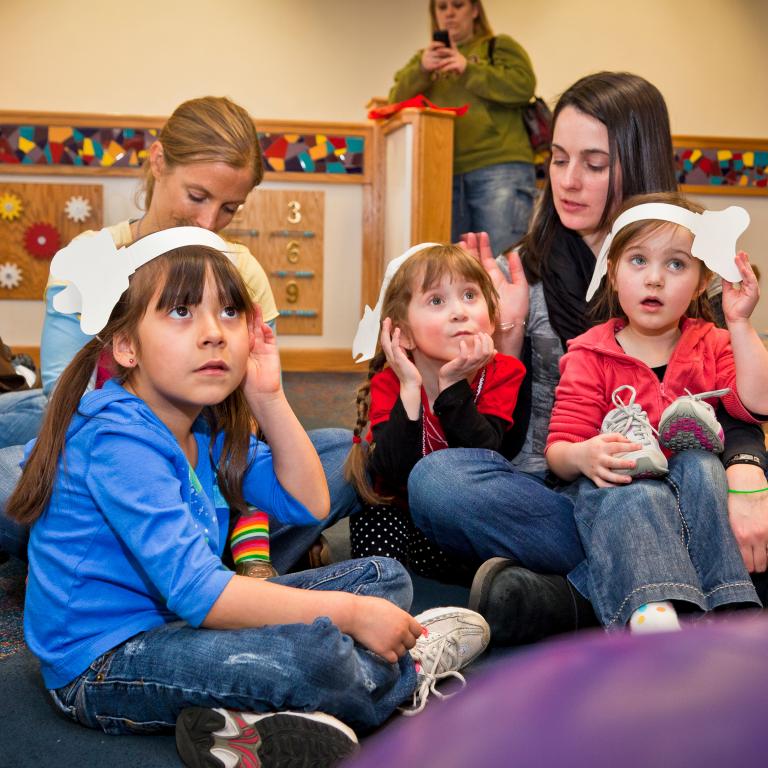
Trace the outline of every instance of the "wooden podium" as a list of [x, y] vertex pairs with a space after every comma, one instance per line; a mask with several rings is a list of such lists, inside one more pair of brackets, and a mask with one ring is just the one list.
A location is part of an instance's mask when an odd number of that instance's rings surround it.
[[[451, 204], [453, 167], [453, 113], [433, 110], [404, 109], [388, 119], [375, 122], [374, 135], [375, 158], [374, 187], [371, 192], [375, 199], [370, 207], [374, 214], [368, 224], [378, 230], [375, 238], [376, 252], [363, 266], [363, 303], [375, 304], [386, 264], [413, 245], [424, 241], [449, 242], [451, 231]], [[385, 104], [385, 100], [375, 99], [368, 104], [368, 109]]]

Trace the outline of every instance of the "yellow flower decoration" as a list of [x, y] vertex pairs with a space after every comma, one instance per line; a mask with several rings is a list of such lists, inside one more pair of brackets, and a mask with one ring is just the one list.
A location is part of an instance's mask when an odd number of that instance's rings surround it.
[[0, 197], [0, 218], [6, 221], [12, 221], [16, 219], [21, 215], [23, 208], [21, 199], [16, 194], [9, 192], [5, 192]]

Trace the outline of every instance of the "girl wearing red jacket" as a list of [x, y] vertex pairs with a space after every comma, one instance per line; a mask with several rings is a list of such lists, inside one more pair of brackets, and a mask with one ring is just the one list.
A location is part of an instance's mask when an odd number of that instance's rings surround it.
[[[621, 209], [597, 261], [589, 297], [607, 268], [608, 275], [602, 300], [615, 318], [572, 340], [563, 359], [546, 452], [548, 466], [563, 480], [576, 481], [575, 517], [588, 560], [569, 577], [575, 586], [589, 597], [601, 622], [610, 629], [628, 624], [635, 630], [679, 628], [676, 611], [708, 611], [727, 605], [759, 604], [727, 519], [727, 485], [722, 465], [712, 454], [722, 449], [722, 434], [711, 407], [719, 395], [729, 413], [748, 422], [768, 412], [768, 352], [749, 321], [759, 296], [757, 280], [744, 253], [729, 258], [724, 241], [733, 245], [748, 221], [738, 212], [706, 213], [674, 192], [635, 197]], [[728, 332], [707, 321], [703, 296], [712, 273], [694, 252], [723, 274], [723, 306]], [[659, 451], [659, 441], [671, 458]]]

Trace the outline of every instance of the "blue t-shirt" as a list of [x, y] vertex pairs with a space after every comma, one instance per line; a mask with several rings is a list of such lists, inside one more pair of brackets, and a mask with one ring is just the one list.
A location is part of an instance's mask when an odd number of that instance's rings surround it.
[[[180, 618], [198, 627], [234, 574], [221, 563], [229, 524], [229, 509], [216, 483], [215, 467], [221, 454], [223, 435], [213, 442], [201, 418], [192, 429], [198, 444], [198, 460], [193, 472], [177, 441], [142, 400], [110, 380], [103, 389], [85, 395], [70, 425], [51, 499], [43, 514], [32, 527], [29, 545], [29, 572], [24, 621], [27, 644], [40, 660], [45, 686], [56, 689], [70, 682], [96, 658], [138, 633]], [[242, 484], [245, 500], [284, 522], [301, 525], [317, 522], [307, 509], [284, 490], [276, 478], [269, 447], [252, 438], [251, 464]]]

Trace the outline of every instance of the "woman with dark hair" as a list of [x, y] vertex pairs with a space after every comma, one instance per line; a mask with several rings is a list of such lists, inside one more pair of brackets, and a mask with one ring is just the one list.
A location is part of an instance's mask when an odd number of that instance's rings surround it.
[[528, 55], [521, 45], [507, 35], [494, 36], [480, 0], [430, 0], [429, 7], [433, 39], [423, 50], [419, 50], [395, 76], [395, 82], [389, 94], [389, 102], [400, 102], [422, 93], [439, 106], [470, 105], [467, 114], [457, 119], [454, 128], [452, 215], [452, 241], [457, 241], [462, 232], [486, 230], [497, 253], [515, 243], [527, 229], [535, 194], [535, 173], [532, 150], [523, 119], [524, 109], [534, 94], [535, 75]]
[[[519, 247], [519, 253], [494, 261], [486, 239], [469, 238], [468, 246], [479, 247], [484, 266], [491, 273], [502, 299], [495, 343], [500, 352], [520, 356], [529, 372], [515, 415], [515, 427], [501, 454], [471, 449], [450, 449], [429, 454], [416, 465], [409, 478], [409, 501], [414, 523], [444, 550], [474, 561], [484, 561], [475, 578], [469, 603], [488, 618], [495, 643], [517, 644], [595, 623], [589, 602], [563, 578], [585, 558], [574, 522], [569, 488], [557, 485], [548, 474], [543, 453], [559, 374], [559, 363], [568, 340], [584, 332], [590, 324], [586, 292], [607, 229], [606, 222], [625, 199], [636, 194], [677, 189], [668, 113], [662, 94], [646, 79], [627, 73], [602, 72], [582, 78], [563, 93], [554, 110], [553, 145], [549, 173], [529, 230]], [[742, 490], [765, 487], [762, 432], [717, 413], [728, 433], [724, 457], [730, 486]], [[747, 509], [742, 496], [730, 494], [730, 518], [750, 571], [766, 570], [765, 546], [768, 542], [768, 508]], [[749, 563], [745, 550], [758, 552]]]

